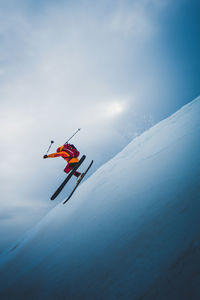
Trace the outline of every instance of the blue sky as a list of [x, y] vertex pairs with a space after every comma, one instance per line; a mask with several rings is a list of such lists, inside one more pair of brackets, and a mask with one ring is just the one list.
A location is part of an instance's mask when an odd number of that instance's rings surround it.
[[95, 160], [94, 170], [114, 155], [130, 142], [133, 138], [159, 121], [165, 118], [199, 95], [199, 63], [199, 41], [200, 27], [198, 18], [199, 1], [170, 1], [155, 0], [121, 1], [4, 1], [0, 1], [0, 89], [1, 143], [0, 155], [1, 173], [1, 198], [0, 229], [8, 234], [1, 240], [0, 251], [43, 216], [55, 203], [49, 202], [49, 197], [63, 177], [64, 161], [58, 159], [45, 161], [41, 159], [51, 140], [55, 140], [55, 147], [63, 143], [80, 126], [83, 131], [73, 140], [82, 153]]

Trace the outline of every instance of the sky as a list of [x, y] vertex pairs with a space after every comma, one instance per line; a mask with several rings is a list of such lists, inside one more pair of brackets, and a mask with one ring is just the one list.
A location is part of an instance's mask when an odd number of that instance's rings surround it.
[[33, 225], [57, 203], [48, 200], [64, 177], [65, 162], [61, 159], [42, 160], [42, 156], [46, 153], [51, 140], [55, 141], [52, 148], [53, 152], [69, 138], [78, 127], [82, 129], [72, 142], [88, 157], [85, 165], [91, 158], [95, 161], [93, 171], [120, 151], [136, 136], [168, 116], [199, 95], [200, 48], [199, 1], [171, 0], [93, 1], [89, 0], [75, 1], [44, 1], [0, 0], [0, 7], [0, 138], [1, 142], [0, 153], [1, 206], [0, 219], [0, 252]]

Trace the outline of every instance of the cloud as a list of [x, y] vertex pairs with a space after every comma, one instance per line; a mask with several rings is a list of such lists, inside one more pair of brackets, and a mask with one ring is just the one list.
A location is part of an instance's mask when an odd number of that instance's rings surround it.
[[[155, 28], [153, 19], [145, 5], [145, 1], [137, 2], [120, 1], [113, 5], [113, 9], [104, 14], [101, 10], [82, 5], [69, 5], [61, 3], [48, 6], [43, 10], [43, 14], [30, 16], [26, 10], [14, 9], [1, 20], [3, 40], [3, 47], [1, 53], [2, 60], [1, 109], [1, 126], [5, 129], [1, 136], [10, 149], [13, 138], [18, 149], [25, 139], [27, 144], [31, 145], [33, 135], [38, 143], [46, 137], [59, 136], [59, 141], [78, 127], [96, 126], [103, 123], [111, 130], [110, 121], [105, 118], [105, 106], [111, 107], [114, 98], [121, 106], [128, 97], [130, 105], [131, 91], [127, 91], [127, 82], [125, 86], [123, 80], [130, 81], [127, 77], [127, 69], [130, 58], [130, 41], [147, 40], [152, 37]], [[140, 78], [137, 48], [134, 43], [134, 53], [133, 62], [138, 77]], [[128, 32], [128, 40], [124, 42], [123, 33]]]
[[110, 25], [111, 30], [117, 34], [121, 34], [125, 37], [130, 37], [136, 41], [134, 42], [147, 42], [154, 35], [157, 30], [150, 12], [149, 11], [147, 5], [144, 5], [144, 1], [136, 2], [133, 1], [131, 5], [127, 5], [122, 2], [118, 9], [114, 12]]

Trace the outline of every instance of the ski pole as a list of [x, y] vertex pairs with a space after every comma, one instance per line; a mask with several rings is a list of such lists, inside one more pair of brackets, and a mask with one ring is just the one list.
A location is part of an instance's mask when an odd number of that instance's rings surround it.
[[72, 138], [73, 137], [77, 134], [77, 131], [78, 133], [81, 129], [82, 128], [78, 128], [78, 130], [69, 138], [65, 144], [69, 144], [68, 143]]
[[52, 140], [50, 145], [46, 153], [46, 155], [49, 151], [51, 147], [54, 142], [53, 140]]

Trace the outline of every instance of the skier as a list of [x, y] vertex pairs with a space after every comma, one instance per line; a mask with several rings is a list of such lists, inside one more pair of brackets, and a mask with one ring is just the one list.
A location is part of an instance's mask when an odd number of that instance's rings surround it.
[[[43, 157], [44, 159], [49, 158], [60, 157], [60, 156], [65, 159], [68, 163], [64, 170], [64, 172], [68, 174], [75, 166], [79, 161], [78, 157], [80, 153], [79, 152], [73, 144], [69, 144], [67, 143], [62, 146], [58, 148], [56, 153], [53, 153], [48, 155], [44, 155]], [[80, 172], [76, 171], [75, 172], [73, 175], [74, 175], [77, 177], [77, 181], [80, 181], [84, 173], [81, 174]]]

